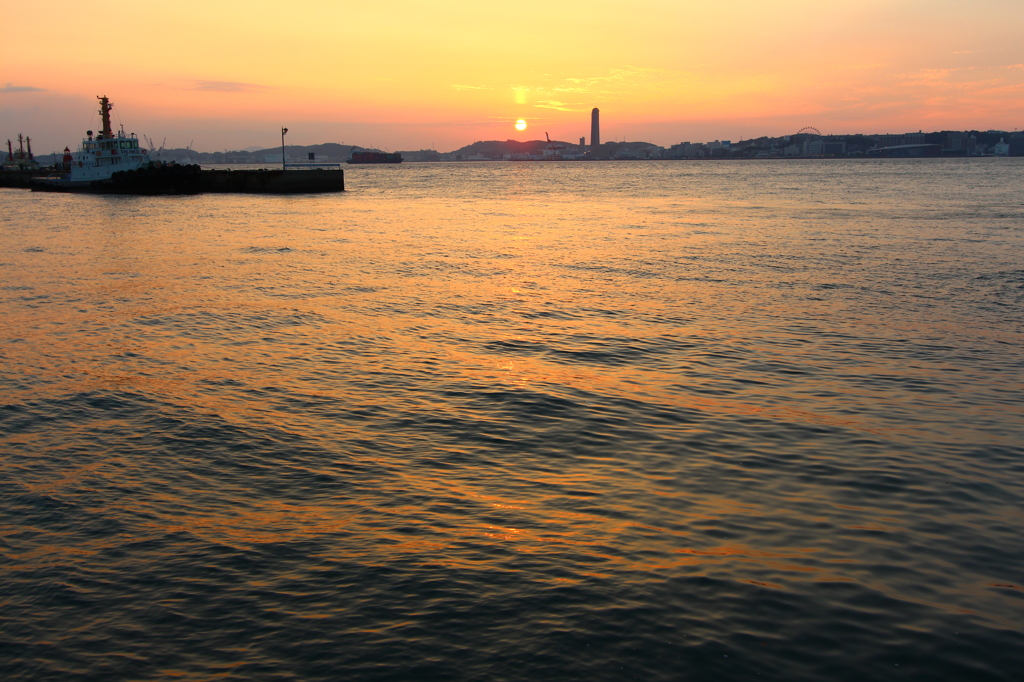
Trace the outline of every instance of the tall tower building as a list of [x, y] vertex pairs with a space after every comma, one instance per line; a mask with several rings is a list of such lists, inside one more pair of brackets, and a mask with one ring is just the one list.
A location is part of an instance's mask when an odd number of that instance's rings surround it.
[[595, 152], [600, 144], [599, 117], [599, 109], [595, 107], [592, 111], [591, 134], [591, 147]]

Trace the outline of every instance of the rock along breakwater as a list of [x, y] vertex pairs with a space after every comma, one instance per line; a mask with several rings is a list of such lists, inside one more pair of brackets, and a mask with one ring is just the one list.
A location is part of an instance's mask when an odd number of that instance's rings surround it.
[[46, 175], [37, 171], [33, 176], [23, 171], [4, 171], [0, 181], [0, 186], [28, 188], [35, 191], [78, 192], [86, 193], [142, 195], [220, 193], [250, 193], [283, 194], [340, 192], [345, 190], [344, 171], [339, 169], [267, 170], [202, 170], [198, 165], [167, 166], [115, 173], [109, 180], [83, 183], [70, 182], [64, 174], [54, 173]]

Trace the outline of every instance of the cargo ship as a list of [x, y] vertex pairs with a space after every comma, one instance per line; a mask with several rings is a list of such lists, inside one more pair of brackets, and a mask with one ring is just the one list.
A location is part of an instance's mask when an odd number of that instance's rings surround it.
[[348, 164], [371, 164], [394, 163], [401, 163], [403, 160], [400, 153], [362, 152], [353, 152], [350, 159], [346, 160]]

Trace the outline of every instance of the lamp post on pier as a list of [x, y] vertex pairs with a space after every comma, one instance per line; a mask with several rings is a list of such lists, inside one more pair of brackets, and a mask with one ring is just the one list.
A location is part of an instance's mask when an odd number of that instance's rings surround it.
[[286, 170], [285, 155], [285, 136], [288, 131], [287, 127], [281, 127], [282, 151], [282, 170]]

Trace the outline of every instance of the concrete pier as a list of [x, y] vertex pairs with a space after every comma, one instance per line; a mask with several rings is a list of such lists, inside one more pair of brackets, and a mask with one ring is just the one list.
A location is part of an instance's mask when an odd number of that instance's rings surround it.
[[21, 170], [13, 169], [11, 170], [5, 169], [0, 171], [0, 187], [13, 188], [29, 188], [32, 177], [39, 174], [40, 170]]
[[269, 170], [200, 170], [199, 165], [179, 166], [174, 165], [116, 173], [108, 181], [71, 183], [66, 173], [31, 174], [5, 173], [0, 186], [28, 187], [35, 191], [93, 193], [102, 194], [143, 195], [222, 193], [286, 194], [344, 192], [344, 171], [339, 169]]
[[211, 193], [272, 193], [276, 194], [299, 193], [319, 193], [344, 191], [344, 172], [340, 169], [310, 169], [306, 170], [202, 170], [200, 181], [200, 191]]

